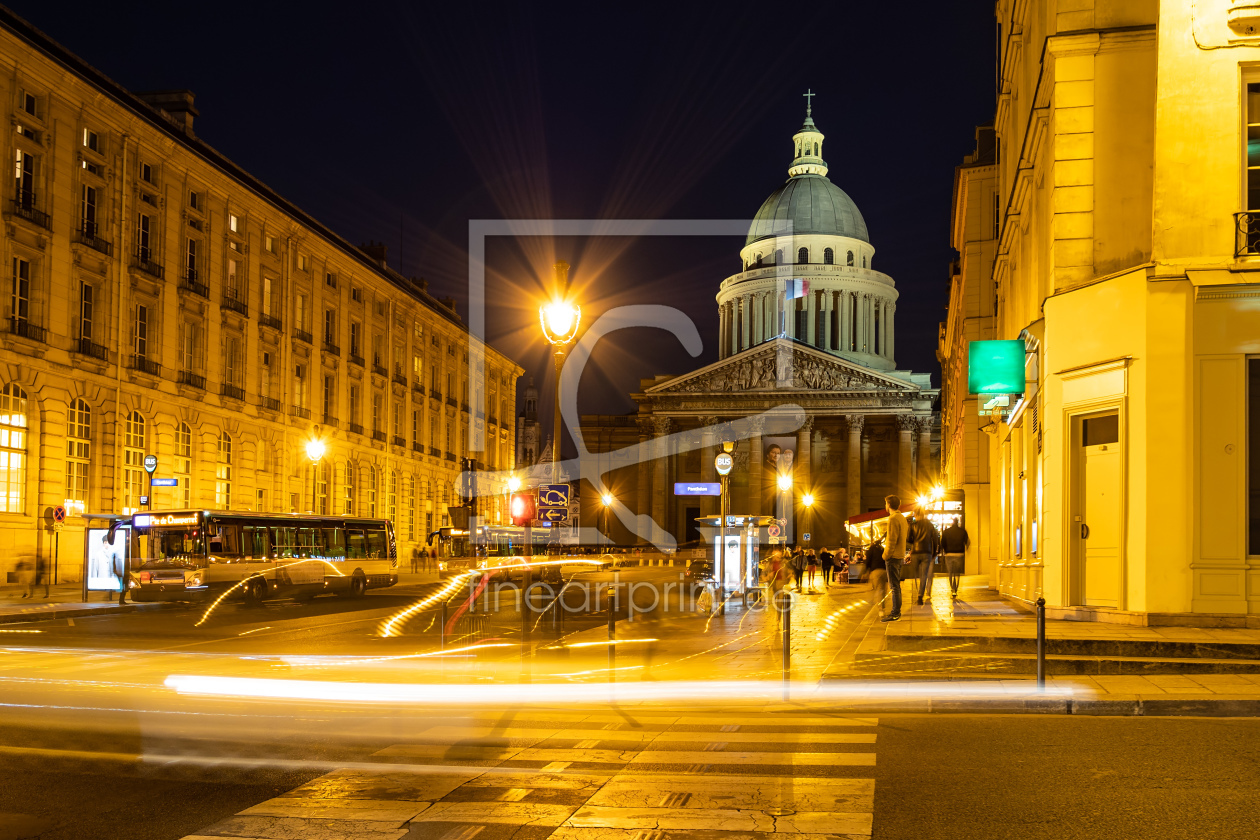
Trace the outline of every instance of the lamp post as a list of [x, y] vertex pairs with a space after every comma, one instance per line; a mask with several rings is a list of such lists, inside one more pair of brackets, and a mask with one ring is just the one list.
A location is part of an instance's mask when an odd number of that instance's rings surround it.
[[812, 543], [812, 509], [815, 499], [812, 493], [806, 492], [802, 497], [802, 504], [805, 510], [804, 520], [803, 525], [804, 533], [810, 534], [811, 538], [806, 541]]
[[722, 451], [715, 456], [715, 470], [720, 477], [719, 530], [718, 550], [715, 564], [718, 581], [718, 604], [716, 610], [725, 616], [725, 584], [726, 530], [729, 511], [729, 476], [734, 464], [733, 454], [734, 442], [725, 440], [722, 444]]
[[792, 516], [791, 492], [793, 481], [791, 473], [781, 473], [777, 479], [777, 485], [779, 492], [779, 509], [785, 524], [784, 539], [784, 544], [789, 545], [789, 537], [795, 542], [795, 534], [793, 529]]
[[611, 542], [608, 530], [608, 519], [609, 509], [615, 500], [611, 493], [606, 492], [602, 494], [601, 499], [603, 506], [603, 535], [607, 541]]
[[580, 307], [567, 300], [569, 265], [563, 261], [555, 263], [555, 287], [552, 300], [540, 306], [539, 313], [543, 335], [552, 346], [556, 378], [553, 432], [552, 461], [552, 482], [559, 482], [558, 468], [562, 432], [560, 380], [567, 347], [574, 339], [579, 327], [581, 312]]
[[306, 443], [305, 450], [307, 456], [312, 463], [312, 498], [311, 513], [319, 513], [316, 509], [317, 505], [317, 477], [318, 466], [324, 456], [326, 449], [326, 445], [321, 439], [313, 438]]

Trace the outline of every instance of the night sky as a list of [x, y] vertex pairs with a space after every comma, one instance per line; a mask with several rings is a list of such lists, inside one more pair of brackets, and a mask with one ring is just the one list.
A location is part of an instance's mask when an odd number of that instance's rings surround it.
[[[853, 198], [865, 217], [876, 252], [873, 267], [892, 275], [899, 290], [896, 354], [899, 368], [937, 373], [934, 345], [948, 295], [949, 217], [953, 169], [973, 147], [974, 128], [995, 113], [992, 3], [727, 3], [515, 5], [405, 3], [303, 4], [91, 4], [14, 0], [9, 7], [132, 91], [186, 87], [196, 93], [196, 134], [350, 241], [387, 243], [391, 267], [428, 280], [435, 295], [456, 297], [465, 316], [469, 219], [536, 218], [751, 218], [765, 198], [787, 178], [792, 136], [804, 119], [804, 91], [811, 88], [830, 178]], [[572, 262], [574, 288], [588, 320], [615, 304], [653, 303], [674, 305], [692, 316], [706, 342], [703, 354], [694, 360], [669, 336], [650, 329], [627, 331], [602, 343], [583, 378], [579, 405], [582, 412], [629, 412], [640, 377], [687, 371], [716, 360], [717, 284], [738, 269], [742, 237], [637, 241], [620, 239], [496, 241], [488, 247], [489, 340], [536, 376], [548, 405], [550, 367], [535, 310], [556, 258]]]

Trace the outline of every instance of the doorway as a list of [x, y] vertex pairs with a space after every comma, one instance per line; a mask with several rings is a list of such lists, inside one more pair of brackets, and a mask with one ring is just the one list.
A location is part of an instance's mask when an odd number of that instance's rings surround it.
[[1119, 608], [1121, 601], [1122, 570], [1121, 565], [1121, 499], [1122, 465], [1118, 411], [1084, 416], [1078, 419], [1076, 463], [1077, 489], [1072, 520], [1074, 551], [1074, 602], [1088, 606]]

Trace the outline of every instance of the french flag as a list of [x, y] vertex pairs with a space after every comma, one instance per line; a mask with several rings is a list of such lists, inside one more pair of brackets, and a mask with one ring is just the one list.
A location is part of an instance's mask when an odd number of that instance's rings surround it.
[[785, 296], [785, 300], [800, 298], [806, 296], [809, 292], [809, 280], [797, 278], [795, 279], [783, 280], [779, 281]]

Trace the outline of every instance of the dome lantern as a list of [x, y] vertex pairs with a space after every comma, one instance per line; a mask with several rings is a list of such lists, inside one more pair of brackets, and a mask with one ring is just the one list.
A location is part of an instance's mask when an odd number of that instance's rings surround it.
[[822, 144], [825, 136], [817, 129], [812, 119], [812, 98], [815, 94], [810, 90], [804, 95], [807, 100], [807, 109], [805, 121], [802, 127], [793, 137], [795, 156], [788, 174], [793, 178], [801, 175], [814, 175], [827, 176], [828, 168], [821, 156]]

